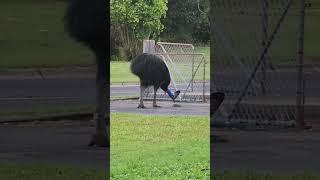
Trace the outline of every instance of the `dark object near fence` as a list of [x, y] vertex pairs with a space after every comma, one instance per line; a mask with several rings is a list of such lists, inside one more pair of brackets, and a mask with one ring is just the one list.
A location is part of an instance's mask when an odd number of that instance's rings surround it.
[[93, 136], [89, 144], [90, 146], [95, 145], [104, 147], [109, 146], [109, 136], [106, 134], [109, 133], [109, 116], [109, 97], [108, 95], [110, 91], [108, 73], [109, 75], [109, 64], [108, 60], [109, 52], [109, 42], [107, 29], [109, 26], [109, 14], [108, 1], [102, 0], [69, 0], [65, 16], [65, 26], [68, 33], [72, 37], [77, 41], [84, 44], [93, 51], [96, 57], [97, 71], [96, 75], [97, 85], [97, 95], [96, 97], [97, 105], [95, 118], [96, 122], [96, 132]]
[[[225, 94], [221, 92], [210, 93], [210, 115], [211, 121], [213, 121], [213, 117], [216, 111], [217, 111], [224, 100], [225, 98]], [[210, 142], [212, 143], [227, 142], [228, 142], [228, 140], [222, 137], [211, 134], [210, 138]], [[213, 126], [213, 124], [215, 123], [211, 122], [211, 126]]]
[[215, 93], [211, 93], [210, 98], [210, 112], [211, 116], [213, 116], [215, 112], [216, 112], [224, 100], [225, 96], [225, 94], [221, 92], [217, 92]]
[[[154, 93], [153, 106], [155, 107], [159, 107], [156, 103], [156, 93], [159, 88], [160, 87], [163, 91], [168, 92], [168, 87], [170, 83], [171, 80], [169, 71], [166, 65], [163, 60], [159, 57], [155, 55], [146, 53], [144, 53], [139, 55], [134, 59], [132, 60], [131, 65], [131, 72], [140, 78], [140, 103], [138, 107], [139, 108], [145, 108], [144, 104], [143, 103], [143, 96], [144, 92], [147, 87], [152, 86], [154, 87]], [[179, 95], [180, 91], [176, 91], [172, 97], [170, 97], [174, 100]]]

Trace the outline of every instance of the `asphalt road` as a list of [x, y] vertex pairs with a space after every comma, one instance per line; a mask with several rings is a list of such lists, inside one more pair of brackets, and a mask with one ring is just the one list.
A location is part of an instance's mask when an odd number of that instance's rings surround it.
[[[95, 101], [95, 81], [94, 76], [80, 75], [82, 76], [50, 76], [43, 79], [38, 76], [33, 77], [15, 76], [1, 76], [0, 81], [0, 110], [22, 109], [47, 106], [63, 106], [90, 105], [90, 104], [94, 105]], [[295, 98], [296, 94], [296, 73], [293, 69], [278, 71], [277, 75], [281, 75], [281, 78], [273, 78], [274, 80], [271, 84], [272, 87], [277, 90], [279, 96]], [[320, 97], [320, 83], [317, 82], [320, 78], [320, 68], [307, 69], [306, 97]], [[223, 80], [216, 82], [217, 87], [223, 81], [224, 83], [234, 87], [239, 87], [236, 89], [242, 89], [244, 82], [240, 77], [244, 75], [239, 71], [234, 71], [227, 74], [222, 74], [218, 79]], [[135, 85], [124, 86], [120, 85], [111, 86], [111, 97], [120, 96], [130, 96], [139, 94], [139, 87]], [[268, 72], [268, 76], [275, 76], [273, 72]]]
[[2, 124], [0, 126], [0, 163], [10, 162], [10, 164], [15, 163], [37, 164], [58, 165], [62, 165], [70, 167], [75, 167], [95, 169], [105, 170], [107, 166], [106, 148], [88, 147], [87, 145], [91, 135], [95, 130], [93, 123], [88, 124], [88, 121], [85, 124], [77, 122], [67, 122], [69, 121], [61, 122], [56, 123], [52, 122], [37, 124], [6, 125]]
[[[36, 107], [48, 106], [85, 105], [94, 105], [95, 101], [95, 79], [92, 77], [73, 77], [71, 78], [67, 77], [63, 78], [60, 77], [56, 78], [52, 78], [42, 79], [38, 78], [34, 79], [0, 79], [0, 110], [22, 109]], [[137, 95], [139, 92], [139, 86], [111, 86], [111, 96], [128, 96]]]
[[284, 132], [276, 131], [250, 131], [228, 130], [219, 130], [215, 129], [213, 133], [220, 136], [220, 137], [228, 140], [230, 142], [213, 144], [213, 148], [211, 150], [214, 160], [214, 166], [217, 171], [229, 170], [242, 171], [251, 171], [268, 173], [269, 172], [284, 174], [300, 174], [306, 172], [310, 172], [319, 174], [320, 170], [319, 161], [320, 163], [320, 156], [316, 156], [320, 149], [320, 132], [308, 131], [303, 132], [283, 131]]

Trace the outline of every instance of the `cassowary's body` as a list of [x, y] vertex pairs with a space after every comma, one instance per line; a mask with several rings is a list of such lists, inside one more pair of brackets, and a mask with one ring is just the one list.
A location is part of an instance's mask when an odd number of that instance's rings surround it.
[[163, 60], [159, 57], [155, 55], [151, 54], [144, 53], [139, 55], [131, 62], [131, 72], [140, 78], [140, 103], [138, 107], [139, 108], [144, 108], [143, 101], [143, 95], [144, 91], [147, 87], [152, 86], [154, 87], [154, 97], [153, 106], [157, 108], [155, 97], [156, 99], [156, 93], [159, 88], [160, 87], [163, 91], [167, 92], [168, 91], [168, 87], [170, 83], [171, 78], [170, 77], [169, 71], [166, 65]]
[[108, 1], [104, 0], [69, 0], [65, 16], [66, 29], [70, 36], [82, 43], [92, 50], [96, 56], [97, 70], [96, 78], [97, 82], [97, 93], [96, 98], [97, 102], [96, 117], [96, 133], [91, 140], [90, 145], [107, 146], [109, 145], [108, 135], [109, 131], [107, 128], [109, 124], [109, 97], [108, 95], [110, 90], [109, 85], [109, 80], [108, 76], [109, 64], [108, 60], [110, 48], [109, 47], [108, 31], [109, 25], [109, 10]]
[[69, 3], [67, 7], [65, 18], [67, 32], [68, 32], [70, 36], [89, 47], [97, 56], [102, 56], [106, 61], [108, 54], [106, 52], [108, 47], [107, 36], [108, 36], [107, 32], [108, 24], [109, 19], [107, 15], [108, 12], [107, 1], [103, 0], [69, 0]]

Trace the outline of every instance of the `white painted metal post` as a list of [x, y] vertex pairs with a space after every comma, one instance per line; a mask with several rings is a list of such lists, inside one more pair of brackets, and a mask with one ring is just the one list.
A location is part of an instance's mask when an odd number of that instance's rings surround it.
[[155, 52], [155, 40], [144, 40], [143, 43], [143, 53], [147, 53], [154, 54]]

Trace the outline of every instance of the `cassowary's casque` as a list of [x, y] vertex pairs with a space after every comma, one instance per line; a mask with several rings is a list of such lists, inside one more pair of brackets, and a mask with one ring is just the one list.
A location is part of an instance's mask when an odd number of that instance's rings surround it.
[[94, 53], [96, 57], [97, 69], [96, 79], [97, 81], [97, 93], [96, 100], [97, 98], [96, 121], [96, 133], [93, 137], [89, 145], [108, 146], [109, 144], [108, 133], [107, 129], [109, 122], [109, 109], [108, 105], [109, 97], [108, 95], [110, 90], [109, 85], [109, 77], [108, 79], [109, 65], [108, 58], [110, 49], [109, 48], [108, 30], [109, 26], [109, 12], [108, 1], [104, 0], [69, 0], [65, 16], [65, 23], [66, 29], [70, 36], [90, 48]]
[[178, 95], [179, 95], [180, 91], [175, 91], [174, 96], [168, 88], [171, 80], [171, 79], [169, 71], [166, 65], [163, 60], [159, 57], [155, 55], [146, 53], [142, 53], [132, 60], [131, 65], [131, 72], [140, 78], [140, 103], [138, 107], [139, 108], [143, 108], [145, 107], [143, 103], [143, 94], [146, 88], [150, 86], [154, 86], [154, 93], [153, 106], [155, 107], [159, 107], [156, 103], [156, 93], [159, 88], [160, 87], [163, 91], [167, 92], [170, 97], [174, 100], [175, 100]]

